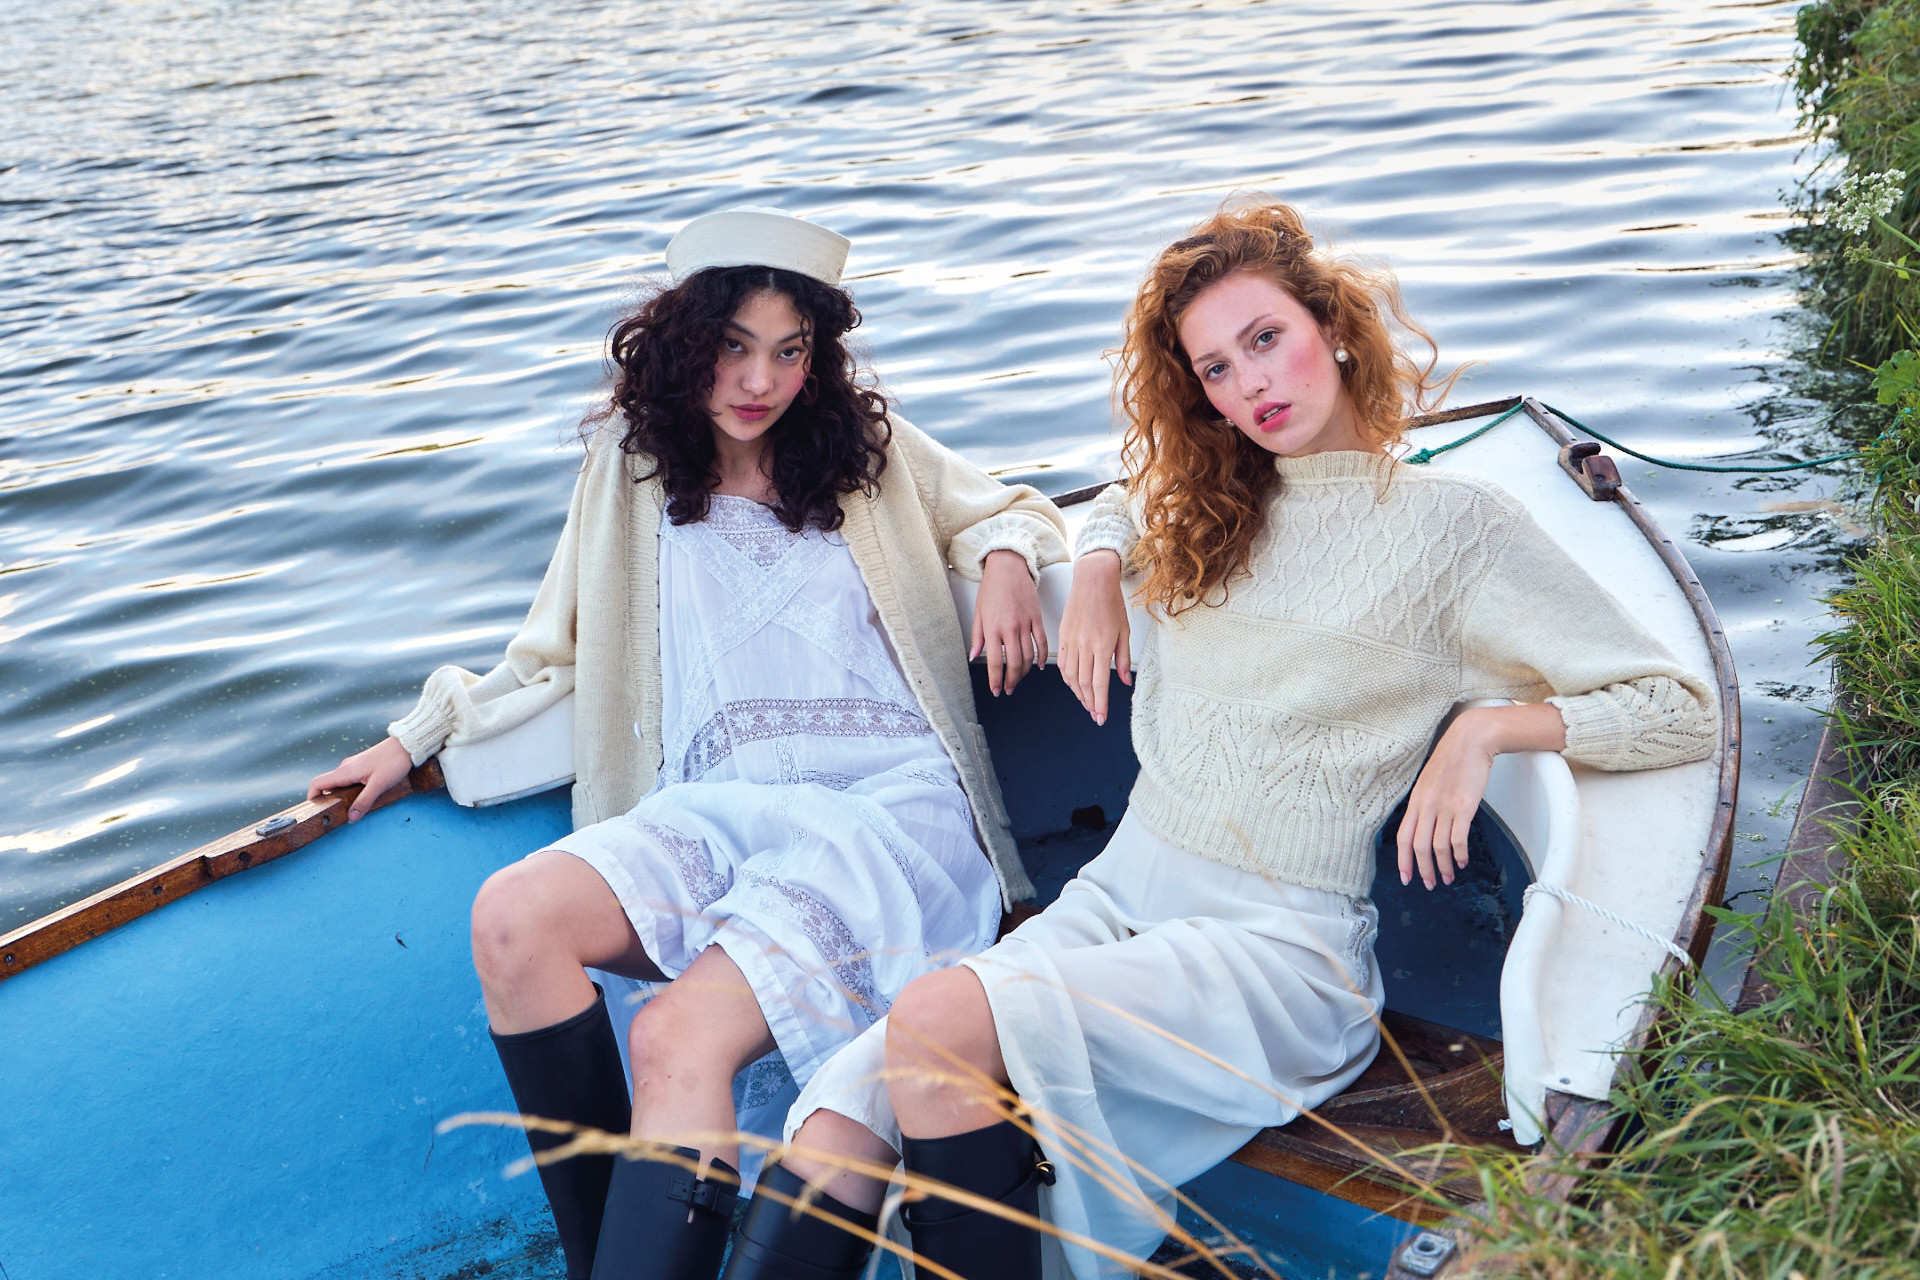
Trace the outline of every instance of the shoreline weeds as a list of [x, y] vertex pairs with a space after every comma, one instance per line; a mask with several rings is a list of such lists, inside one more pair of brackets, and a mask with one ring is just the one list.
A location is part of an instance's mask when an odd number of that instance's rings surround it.
[[[1826, 221], [1797, 232], [1812, 253], [1807, 306], [1831, 326], [1809, 362], [1812, 377], [1840, 390], [1835, 417], [1862, 450], [1856, 479], [1874, 526], [1848, 563], [1846, 583], [1827, 600], [1836, 624], [1815, 642], [1816, 655], [1832, 660], [1835, 690], [1821, 757], [1851, 783], [1808, 788], [1796, 832], [1826, 824], [1825, 839], [1796, 838], [1802, 857], [1783, 865], [1772, 904], [1756, 914], [1721, 911], [1722, 929], [1750, 942], [1756, 956], [1742, 1001], [1730, 1010], [1705, 981], [1659, 983], [1652, 996], [1665, 1028], [1661, 1046], [1613, 1096], [1628, 1133], [1614, 1154], [1596, 1161], [1476, 1157], [1489, 1204], [1470, 1229], [1477, 1269], [1549, 1277], [1920, 1277], [1920, 639], [1920, 360], [1920, 284], [1904, 269], [1920, 206], [1920, 0], [1816, 0], [1798, 12], [1801, 49], [1790, 74], [1808, 123], [1835, 147], [1830, 189], [1814, 192], [1799, 213], [1825, 212], [1842, 179], [1902, 170], [1893, 207], [1857, 241]], [[1531, 1189], [1556, 1174], [1579, 1176], [1584, 1186], [1571, 1203], [1549, 1203]]]

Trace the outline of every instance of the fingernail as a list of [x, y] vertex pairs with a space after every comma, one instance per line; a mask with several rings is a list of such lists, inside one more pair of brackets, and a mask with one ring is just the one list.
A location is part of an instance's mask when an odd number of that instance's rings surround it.
[[1403, 886], [1410, 884], [1410, 876], [1402, 872], [1401, 879]]

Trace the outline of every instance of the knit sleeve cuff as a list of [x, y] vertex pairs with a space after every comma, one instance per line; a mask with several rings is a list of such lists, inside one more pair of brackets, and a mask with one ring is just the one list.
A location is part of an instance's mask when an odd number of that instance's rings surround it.
[[1547, 698], [1560, 711], [1565, 724], [1567, 743], [1564, 753], [1568, 759], [1603, 770], [1616, 771], [1661, 767], [1709, 757], [1717, 740], [1713, 701], [1703, 686], [1663, 675], [1613, 684], [1583, 695]]
[[[965, 579], [979, 582], [986, 556], [997, 550], [1009, 550], [1021, 555], [1036, 582], [1044, 564], [1059, 558], [1057, 552], [1060, 542], [1057, 532], [1035, 519], [1016, 512], [1002, 512], [972, 525], [953, 538], [949, 553], [952, 565]], [[1052, 556], [1045, 555], [1048, 534], [1057, 553]]]
[[387, 726], [389, 734], [396, 739], [407, 749], [414, 765], [418, 766], [439, 752], [455, 727], [456, 713], [443, 672], [453, 669], [444, 667], [430, 676], [413, 708], [400, 718]]
[[1120, 556], [1123, 565], [1127, 564], [1138, 541], [1138, 534], [1129, 509], [1127, 491], [1118, 484], [1105, 489], [1094, 501], [1092, 511], [1081, 527], [1075, 542], [1074, 555], [1076, 559], [1096, 550], [1112, 550]]

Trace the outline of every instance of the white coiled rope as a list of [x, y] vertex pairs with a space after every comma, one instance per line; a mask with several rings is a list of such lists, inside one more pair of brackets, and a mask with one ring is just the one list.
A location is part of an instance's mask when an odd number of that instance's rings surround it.
[[1523, 895], [1523, 913], [1538, 891], [1584, 909], [1663, 948], [1684, 966], [1692, 966], [1692, 959], [1689, 954], [1671, 941], [1592, 901], [1561, 887], [1543, 882], [1534, 882], [1527, 887]]

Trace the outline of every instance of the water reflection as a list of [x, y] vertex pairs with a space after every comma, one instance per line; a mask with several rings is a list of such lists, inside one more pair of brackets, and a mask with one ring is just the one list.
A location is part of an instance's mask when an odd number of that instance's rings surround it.
[[[1532, 391], [1648, 451], [1690, 456], [1795, 445], [1805, 405], [1761, 407], [1794, 287], [1779, 200], [1802, 158], [1779, 72], [1791, 48], [1793, 5], [1649, 1], [1597, 9], [1564, 0], [1398, 3], [891, 4], [348, 3], [200, 8], [169, 4], [129, 7], [56, 1], [11, 13], [0, 53], [0, 108], [10, 127], [0, 219], [0, 613], [1, 762], [14, 800], [0, 835], [0, 927], [16, 923], [282, 804], [311, 772], [374, 736], [438, 660], [488, 665], [525, 607], [558, 530], [574, 464], [567, 439], [594, 389], [603, 332], [638, 273], [658, 267], [666, 234], [692, 215], [739, 202], [777, 202], [847, 232], [872, 355], [907, 415], [986, 465], [1064, 491], [1114, 468], [1105, 351], [1142, 265], [1157, 246], [1237, 188], [1280, 191], [1401, 272], [1413, 307], [1453, 358], [1485, 360], [1466, 396]], [[1749, 773], [1751, 852], [1775, 848], [1785, 816], [1766, 816], [1811, 746], [1804, 647], [1842, 530], [1832, 512], [1763, 505], [1829, 499], [1830, 480], [1793, 476], [1754, 486], [1624, 463], [1622, 471], [1688, 549], [1736, 634], [1761, 769]]]

